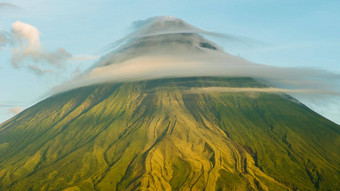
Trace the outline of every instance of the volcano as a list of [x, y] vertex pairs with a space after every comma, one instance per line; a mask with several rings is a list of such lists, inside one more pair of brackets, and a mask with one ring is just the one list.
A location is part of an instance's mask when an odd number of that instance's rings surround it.
[[[163, 17], [136, 23], [140, 29], [113, 45], [118, 47], [105, 56], [90, 69], [69, 84], [74, 84], [27, 109], [0, 125], [0, 190], [251, 190], [340, 190], [340, 126], [313, 111], [297, 100], [274, 87], [269, 83], [261, 81], [251, 76], [223, 76], [223, 71], [214, 76], [214, 72], [204, 72], [202, 65], [198, 64], [199, 69], [176, 73], [177, 60], [173, 59], [164, 64], [164, 60], [154, 59], [153, 66], [158, 65], [157, 74], [150, 77], [150, 71], [136, 69], [133, 73], [125, 74], [121, 68], [127, 66], [121, 63], [138, 64], [139, 58], [155, 54], [159, 58], [169, 56], [169, 48], [182, 59], [185, 54], [184, 63], [188, 63], [190, 56], [202, 58], [209, 52], [215, 55], [225, 54], [219, 46], [203, 37], [198, 33], [209, 34], [190, 25], [179, 19]], [[252, 68], [244, 59], [228, 55], [241, 68]], [[226, 68], [218, 67], [215, 71]], [[198, 62], [190, 62], [194, 66]]]

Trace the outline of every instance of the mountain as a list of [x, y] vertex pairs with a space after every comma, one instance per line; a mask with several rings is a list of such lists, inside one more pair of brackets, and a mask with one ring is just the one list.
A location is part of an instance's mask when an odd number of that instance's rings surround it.
[[[275, 69], [255, 64], [224, 52], [218, 45], [206, 39], [202, 35], [217, 35], [196, 28], [179, 19], [168, 17], [158, 17], [134, 23], [136, 30], [112, 45], [113, 49], [91, 68], [81, 75], [61, 85], [55, 94], [36, 104], [0, 125], [0, 190], [63, 190], [67, 191], [84, 190], [261, 190], [340, 190], [340, 126], [316, 113], [292, 97], [284, 93], [286, 89], [273, 87], [268, 79], [285, 72], [291, 83], [300, 71], [296, 69], [292, 70]], [[265, 73], [268, 78], [261, 79]]]
[[197, 78], [180, 78], [98, 85], [76, 89], [56, 95], [46, 99], [21, 113], [0, 126], [0, 190], [147, 190], [204, 190], [323, 190], [337, 190], [340, 186], [340, 127], [309, 109], [293, 98], [284, 94], [255, 92], [231, 92], [209, 91], [198, 93], [191, 88], [220, 87], [240, 87], [265, 88], [266, 86], [250, 78], [226, 78], [201, 77]]

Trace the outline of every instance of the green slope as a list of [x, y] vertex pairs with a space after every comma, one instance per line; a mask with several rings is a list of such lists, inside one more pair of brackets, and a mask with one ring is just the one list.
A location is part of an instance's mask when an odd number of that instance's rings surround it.
[[249, 78], [215, 78], [204, 77], [198, 78], [169, 79], [115, 84], [107, 84], [81, 88], [53, 96], [39, 103], [0, 125], [0, 190], [164, 190], [319, 190], [340, 190], [340, 126], [319, 115], [289, 96], [274, 93], [218, 92], [217, 91], [198, 93], [187, 90], [193, 87], [264, 87], [266, 86]]

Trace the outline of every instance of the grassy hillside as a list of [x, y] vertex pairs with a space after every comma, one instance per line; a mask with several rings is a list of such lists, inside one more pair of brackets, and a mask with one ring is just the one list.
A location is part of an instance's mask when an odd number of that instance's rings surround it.
[[291, 97], [283, 94], [270, 93], [224, 92], [213, 91], [200, 93], [188, 91], [192, 87], [264, 87], [266, 86], [249, 78], [205, 78], [204, 77], [145, 81], [116, 84], [107, 84], [81, 88], [53, 96], [39, 103], [0, 125], [0, 190], [190, 190], [319, 190], [340, 190], [340, 127], [312, 111]]

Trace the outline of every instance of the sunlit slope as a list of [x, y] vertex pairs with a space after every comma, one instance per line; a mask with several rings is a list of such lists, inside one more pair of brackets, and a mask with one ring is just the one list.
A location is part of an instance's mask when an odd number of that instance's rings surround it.
[[291, 189], [310, 190], [323, 189], [340, 190], [340, 127], [312, 111], [291, 97], [281, 94], [270, 93], [212, 92], [198, 93], [187, 89], [194, 87], [263, 87], [265, 86], [249, 78], [185, 78], [99, 85], [77, 89], [48, 98], [23, 112], [0, 126], [0, 190], [133, 190], [137, 189], [146, 190], [283, 190]]

